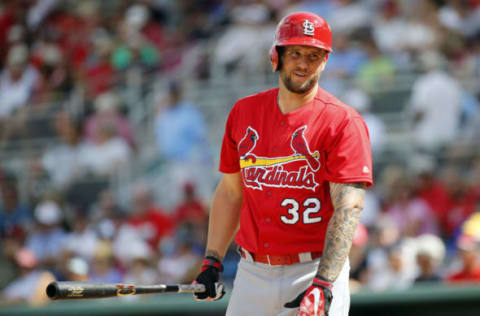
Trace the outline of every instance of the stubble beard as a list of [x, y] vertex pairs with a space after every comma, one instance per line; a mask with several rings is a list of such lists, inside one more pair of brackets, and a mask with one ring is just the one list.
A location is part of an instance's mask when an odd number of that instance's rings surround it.
[[319, 75], [317, 75], [303, 83], [304, 84], [294, 84], [291, 79], [291, 77], [286, 74], [281, 74], [280, 77], [284, 85], [290, 92], [298, 94], [304, 94], [312, 89], [315, 85], [316, 84], [318, 84], [319, 79]]

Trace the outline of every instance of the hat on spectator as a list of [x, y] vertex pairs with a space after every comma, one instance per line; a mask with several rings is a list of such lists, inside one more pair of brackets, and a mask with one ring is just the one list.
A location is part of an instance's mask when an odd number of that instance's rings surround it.
[[34, 212], [34, 216], [39, 223], [46, 225], [53, 225], [59, 223], [61, 216], [61, 210], [56, 202], [50, 200], [46, 200], [37, 205]]
[[96, 97], [94, 104], [96, 111], [101, 112], [105, 112], [112, 111], [116, 109], [119, 103], [119, 99], [118, 97], [115, 93], [111, 92], [105, 92]]
[[152, 256], [152, 252], [149, 247], [145, 242], [138, 240], [131, 245], [130, 249], [130, 259], [133, 260], [149, 260]]
[[51, 44], [53, 45], [46, 45], [43, 50], [43, 59], [46, 65], [58, 65], [62, 59], [62, 54], [60, 50], [57, 45]]
[[128, 26], [137, 30], [139, 30], [143, 28], [146, 24], [150, 18], [150, 12], [148, 8], [144, 5], [142, 4], [135, 4], [128, 8], [125, 14], [125, 20]]
[[84, 275], [88, 273], [89, 267], [87, 262], [83, 259], [79, 257], [74, 257], [70, 259], [69, 259], [67, 264], [67, 268], [69, 272], [80, 275]]
[[9, 28], [7, 39], [10, 44], [11, 43], [21, 41], [24, 39], [25, 35], [25, 27], [20, 24], [16, 24]]
[[7, 65], [12, 66], [16, 66], [23, 65], [27, 63], [29, 53], [28, 50], [27, 46], [23, 44], [19, 44], [11, 47], [9, 50], [7, 58]]
[[[474, 213], [463, 223], [462, 228], [463, 233], [472, 236], [478, 242], [480, 242], [480, 213], [476, 212], [477, 213]], [[480, 204], [480, 201], [476, 202]]]
[[445, 256], [445, 250], [446, 252], [445, 246], [441, 239], [437, 236], [430, 234], [424, 234], [416, 237], [417, 249], [417, 255], [425, 255], [433, 259], [438, 263], [442, 262]]

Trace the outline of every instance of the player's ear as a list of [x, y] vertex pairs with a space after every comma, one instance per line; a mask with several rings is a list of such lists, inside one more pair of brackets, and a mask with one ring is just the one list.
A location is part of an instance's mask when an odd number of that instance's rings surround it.
[[321, 69], [319, 70], [322, 71], [324, 70], [329, 57], [329, 53], [327, 52], [326, 51], [324, 58], [323, 56], [323, 60], [320, 66]]
[[272, 66], [273, 72], [278, 71], [280, 71], [282, 66], [283, 62], [282, 62], [285, 49], [283, 46], [277, 46], [275, 48], [277, 52], [277, 63], [275, 68], [274, 69], [272, 64]]

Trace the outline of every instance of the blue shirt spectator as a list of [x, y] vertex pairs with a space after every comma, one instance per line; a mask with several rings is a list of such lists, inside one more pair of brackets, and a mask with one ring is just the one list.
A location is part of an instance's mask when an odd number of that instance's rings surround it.
[[155, 134], [157, 149], [162, 156], [168, 160], [183, 161], [190, 161], [208, 159], [208, 147], [206, 139], [206, 126], [204, 118], [201, 112], [192, 103], [182, 99], [180, 88], [176, 84], [172, 84], [170, 88], [170, 95], [169, 104], [160, 110], [155, 120]]
[[4, 235], [3, 234], [9, 231], [14, 229], [19, 228], [27, 231], [32, 222], [32, 217], [30, 208], [26, 205], [21, 203], [18, 199], [18, 194], [15, 187], [11, 184], [4, 183], [0, 188], [1, 193], [0, 204], [0, 234]]

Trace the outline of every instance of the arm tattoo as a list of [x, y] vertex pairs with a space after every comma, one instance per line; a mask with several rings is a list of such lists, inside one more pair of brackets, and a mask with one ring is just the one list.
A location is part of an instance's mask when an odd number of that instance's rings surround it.
[[365, 183], [334, 183], [330, 182], [330, 194], [334, 208], [334, 212], [328, 224], [322, 258], [318, 270], [318, 274], [322, 277], [328, 280], [333, 281], [337, 278], [348, 256], [352, 242], [363, 207], [365, 192]]
[[217, 251], [213, 250], [209, 250], [207, 249], [205, 253], [205, 257], [209, 256], [212, 257], [213, 257], [219, 260], [220, 261], [224, 260], [223, 259], [222, 255], [221, 257], [220, 255]]

